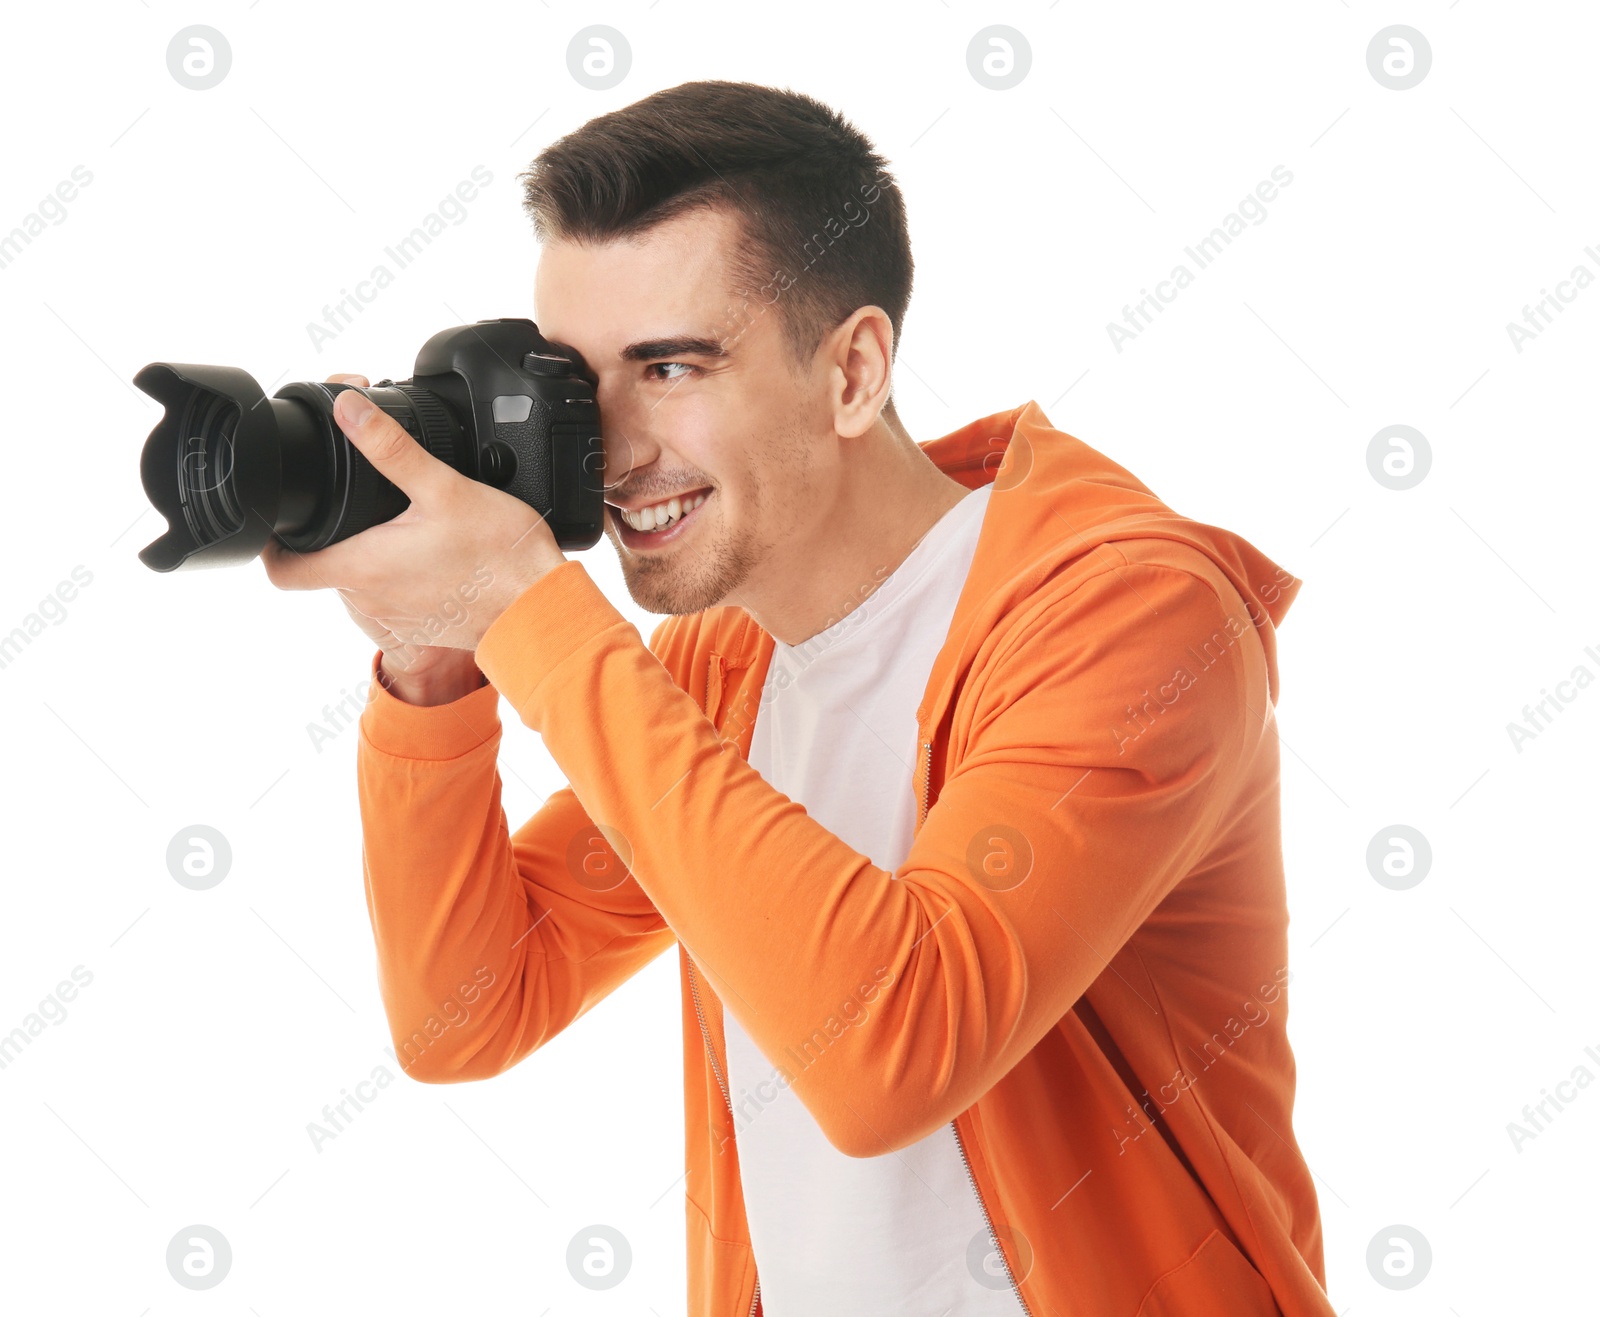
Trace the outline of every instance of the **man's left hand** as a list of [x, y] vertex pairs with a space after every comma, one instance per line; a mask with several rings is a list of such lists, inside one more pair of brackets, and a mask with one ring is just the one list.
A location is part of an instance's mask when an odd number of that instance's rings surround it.
[[475, 650], [484, 633], [510, 604], [548, 571], [566, 560], [545, 520], [527, 502], [461, 474], [428, 452], [395, 420], [353, 388], [339, 392], [333, 414], [353, 445], [411, 500], [408, 508], [396, 517], [318, 551], [299, 555], [272, 537], [261, 554], [270, 582], [281, 589], [337, 588], [351, 607], [376, 621], [404, 644]]

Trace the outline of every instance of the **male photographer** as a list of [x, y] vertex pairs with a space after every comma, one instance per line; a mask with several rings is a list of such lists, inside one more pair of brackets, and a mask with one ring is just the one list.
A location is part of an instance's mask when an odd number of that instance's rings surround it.
[[[539, 330], [578, 355], [600, 403], [610, 538], [635, 603], [665, 617], [647, 646], [527, 504], [441, 464], [353, 389], [337, 397], [343, 431], [412, 501], [395, 519], [304, 558], [270, 544], [266, 571], [280, 588], [335, 588], [377, 647], [358, 760], [367, 892], [389, 1025], [409, 1075], [435, 1084], [492, 1077], [520, 1062], [674, 943], [679, 947], [685, 1051], [689, 1312], [695, 1316], [848, 1314], [1307, 1317], [1328, 1315], [1317, 1195], [1291, 1129], [1296, 1069], [1285, 1031], [1288, 921], [1280, 835], [1275, 632], [1301, 583], [1237, 535], [1177, 515], [1133, 474], [1022, 403], [918, 444], [895, 415], [890, 380], [914, 271], [901, 194], [873, 146], [840, 115], [806, 96], [749, 84], [697, 81], [596, 118], [545, 149], [522, 178], [540, 249], [534, 296]], [[500, 698], [536, 731], [568, 782], [513, 834], [499, 802]], [[460, 1027], [438, 1027], [435, 1010], [487, 965], [493, 979]]]

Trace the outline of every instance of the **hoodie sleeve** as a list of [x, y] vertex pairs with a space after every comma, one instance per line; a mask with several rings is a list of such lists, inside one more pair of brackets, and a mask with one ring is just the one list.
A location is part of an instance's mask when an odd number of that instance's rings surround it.
[[498, 1075], [561, 1031], [674, 942], [673, 935], [568, 786], [555, 791], [515, 834], [508, 834], [496, 761], [502, 730], [492, 684], [443, 706], [412, 706], [388, 692], [375, 677], [380, 654], [374, 656], [368, 703], [361, 716], [357, 766], [366, 899], [375, 940], [380, 987], [397, 1059], [412, 1078], [427, 1082], [454, 1082]]
[[1242, 767], [1262, 734], [1266, 673], [1261, 647], [1236, 593], [1227, 609], [1208, 578], [1172, 566], [1130, 562], [1042, 589], [971, 678], [949, 773], [904, 863], [892, 872], [875, 866], [766, 782], [722, 736], [572, 559], [532, 585], [487, 631], [476, 661], [543, 741], [592, 817], [604, 823], [643, 890], [759, 1049], [776, 1063], [809, 1044], [818, 1055], [790, 1085], [833, 1145], [849, 1155], [874, 1156], [910, 1145], [972, 1105], [1058, 1021], [1213, 840], [1236, 794]]

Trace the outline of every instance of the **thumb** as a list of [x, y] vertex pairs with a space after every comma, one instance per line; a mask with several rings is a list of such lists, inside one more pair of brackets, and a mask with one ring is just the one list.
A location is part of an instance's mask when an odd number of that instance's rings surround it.
[[441, 480], [451, 469], [430, 453], [388, 413], [375, 405], [359, 389], [352, 387], [341, 391], [334, 400], [334, 415], [345, 435], [370, 463], [415, 503], [437, 488]]

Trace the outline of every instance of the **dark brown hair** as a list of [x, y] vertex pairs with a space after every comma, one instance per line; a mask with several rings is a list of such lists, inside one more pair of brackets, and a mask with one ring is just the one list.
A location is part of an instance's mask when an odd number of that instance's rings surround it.
[[[590, 120], [545, 148], [518, 178], [524, 183], [524, 205], [540, 241], [604, 242], [630, 237], [698, 206], [727, 208], [741, 219], [742, 239], [729, 260], [735, 286], [728, 290], [740, 302], [776, 305], [794, 362], [807, 363], [827, 332], [863, 305], [880, 306], [893, 326], [896, 352], [912, 287], [913, 266], [902, 194], [871, 142], [839, 113], [803, 93], [743, 82], [712, 80], [682, 83]], [[735, 336], [744, 326], [736, 323], [723, 336]]]

